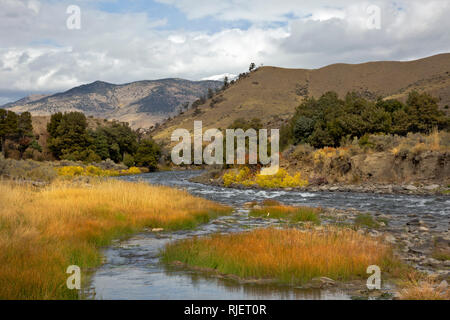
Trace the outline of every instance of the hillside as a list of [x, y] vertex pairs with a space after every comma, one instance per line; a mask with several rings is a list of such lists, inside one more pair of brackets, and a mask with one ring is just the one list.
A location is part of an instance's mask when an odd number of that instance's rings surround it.
[[238, 81], [223, 92], [213, 98], [216, 102], [209, 100], [196, 111], [191, 110], [168, 121], [153, 133], [156, 140], [168, 142], [171, 134], [176, 128], [184, 128], [193, 130], [193, 120], [203, 120], [203, 128], [227, 128], [236, 118], [260, 118], [265, 126], [269, 128], [279, 128], [280, 124], [294, 113], [296, 107], [307, 97], [318, 97], [328, 91], [336, 91], [341, 97], [350, 91], [354, 91], [369, 99], [386, 98], [390, 97], [404, 99], [411, 90], [426, 91], [437, 97], [441, 98], [440, 107], [450, 105], [450, 54], [442, 54], [419, 60], [406, 62], [372, 62], [354, 65], [346, 64], [335, 64], [323, 68], [311, 70], [303, 69], [287, 69], [272, 67], [262, 67], [252, 73], [248, 76]]
[[47, 116], [57, 112], [80, 111], [89, 116], [110, 119], [114, 119], [125, 122], [129, 122], [133, 128], [147, 128], [171, 116], [176, 115], [180, 107], [187, 102], [192, 102], [207, 92], [208, 88], [216, 89], [220, 86], [222, 82], [210, 81], [191, 81], [180, 79], [164, 79], [151, 81], [140, 81], [121, 85], [117, 85], [99, 81], [74, 88], [62, 93], [58, 93], [50, 96], [31, 96], [20, 100], [14, 103], [10, 103], [2, 107], [17, 112], [29, 111], [34, 116]]

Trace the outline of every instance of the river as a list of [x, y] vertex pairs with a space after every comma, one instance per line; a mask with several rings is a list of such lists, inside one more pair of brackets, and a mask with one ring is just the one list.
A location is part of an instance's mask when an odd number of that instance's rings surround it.
[[274, 199], [286, 204], [343, 209], [351, 208], [376, 214], [382, 213], [390, 216], [390, 228], [401, 228], [413, 216], [425, 221], [437, 231], [448, 231], [450, 219], [450, 196], [385, 195], [381, 194], [283, 191], [253, 190], [242, 190], [203, 185], [188, 180], [203, 172], [197, 171], [172, 171], [146, 174], [119, 178], [128, 181], [140, 181], [183, 189], [194, 195], [232, 206], [237, 209], [233, 215], [217, 219], [194, 230], [156, 233], [150, 232], [143, 232], [123, 241], [115, 241], [112, 246], [103, 250], [104, 262], [92, 275], [87, 297], [93, 299], [186, 299], [190, 300], [201, 299], [259, 300], [282, 299], [351, 299], [348, 294], [338, 289], [328, 290], [303, 289], [284, 286], [253, 284], [240, 284], [234, 281], [219, 278], [190, 270], [182, 270], [165, 266], [159, 262], [158, 253], [168, 242], [196, 236], [200, 236], [215, 233], [225, 233], [238, 232], [271, 225], [278, 225], [277, 221], [249, 218], [247, 210], [242, 207], [244, 203], [252, 201], [261, 201], [265, 199]]

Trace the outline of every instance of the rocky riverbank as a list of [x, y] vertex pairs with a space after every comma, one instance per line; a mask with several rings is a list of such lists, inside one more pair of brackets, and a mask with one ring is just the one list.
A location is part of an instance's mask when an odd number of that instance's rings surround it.
[[[394, 184], [379, 184], [371, 183], [349, 184], [340, 183], [332, 184], [320, 184], [316, 183], [300, 188], [285, 188], [281, 189], [274, 188], [274, 190], [313, 192], [355, 192], [364, 193], [387, 194], [398, 194], [421, 195], [450, 195], [450, 186], [442, 185], [434, 183], [432, 184], [402, 184], [398, 185]], [[222, 176], [222, 172], [215, 170], [210, 170], [202, 174], [191, 179], [192, 182], [224, 187]], [[249, 187], [238, 184], [233, 184], [228, 187], [239, 189], [258, 189], [257, 187], [249, 186]]]
[[[394, 224], [389, 215], [381, 213], [372, 214], [364, 213], [354, 209], [345, 210], [331, 209], [325, 209], [321, 217], [325, 223], [333, 223], [357, 226], [359, 232], [375, 237], [381, 237], [387, 242], [394, 246], [399, 257], [417, 270], [427, 273], [434, 278], [449, 281], [450, 273], [450, 235], [448, 224], [445, 232], [437, 226], [439, 222], [437, 217], [427, 217], [427, 221], [420, 219], [414, 214], [410, 214], [404, 224]], [[360, 217], [367, 217], [361, 220]]]
[[[357, 232], [376, 238], [380, 238], [392, 245], [397, 256], [406, 264], [418, 271], [427, 275], [428, 279], [432, 279], [437, 287], [446, 291], [450, 277], [450, 234], [448, 224], [444, 232], [436, 226], [440, 223], [436, 217], [427, 217], [427, 222], [410, 213], [404, 224], [394, 224], [390, 216], [382, 213], [370, 214], [361, 212], [355, 209], [342, 210], [330, 208], [325, 208], [320, 215], [323, 225], [314, 227], [318, 230], [323, 230], [324, 226], [328, 224], [347, 226], [358, 230]], [[320, 278], [309, 283], [307, 287], [318, 288], [338, 287], [345, 290], [356, 296], [381, 298], [385, 295], [393, 294], [393, 297], [398, 296], [398, 290], [384, 290], [373, 292], [361, 288], [366, 286], [359, 281], [340, 283], [332, 279]], [[253, 208], [259, 204], [248, 203], [247, 208]]]

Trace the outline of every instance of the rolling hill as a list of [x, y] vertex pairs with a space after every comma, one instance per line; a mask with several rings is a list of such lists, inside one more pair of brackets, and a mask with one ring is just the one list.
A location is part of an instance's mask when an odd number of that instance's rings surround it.
[[193, 131], [193, 120], [202, 120], [204, 129], [211, 128], [227, 128], [232, 122], [238, 118], [250, 119], [257, 118], [261, 119], [266, 128], [277, 128], [294, 113], [296, 107], [307, 97], [318, 97], [328, 91], [336, 91], [342, 98], [347, 92], [354, 91], [369, 99], [386, 98], [396, 98], [404, 100], [411, 90], [425, 91], [441, 99], [440, 106], [450, 105], [450, 54], [442, 54], [414, 61], [402, 62], [372, 62], [360, 64], [336, 64], [313, 70], [303, 69], [288, 69], [273, 67], [262, 67], [239, 80], [224, 91], [207, 101], [196, 110], [192, 109], [171, 119], [152, 133], [156, 140], [166, 142], [170, 141], [170, 135], [176, 128], [185, 128]]
[[187, 102], [191, 103], [199, 97], [207, 92], [209, 88], [215, 89], [221, 86], [223, 82], [213, 81], [191, 81], [180, 79], [162, 79], [164, 80], [142, 81], [119, 85], [98, 81], [71, 89], [67, 91], [49, 96], [30, 96], [2, 107], [17, 112], [29, 111], [34, 116], [47, 116], [57, 112], [80, 111], [89, 116], [117, 120], [130, 123], [133, 128], [147, 128], [169, 117], [177, 114], [180, 107]]

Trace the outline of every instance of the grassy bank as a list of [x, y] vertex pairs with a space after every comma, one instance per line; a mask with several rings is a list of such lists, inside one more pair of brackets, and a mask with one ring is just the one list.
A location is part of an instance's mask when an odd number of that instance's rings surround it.
[[396, 272], [400, 266], [399, 262], [395, 259], [391, 248], [382, 242], [348, 229], [339, 229], [330, 227], [322, 231], [311, 230], [305, 231], [294, 229], [261, 229], [239, 234], [225, 235], [216, 235], [209, 237], [186, 240], [168, 245], [162, 253], [163, 260], [167, 263], [179, 261], [188, 265], [213, 269], [224, 274], [232, 274], [243, 278], [272, 279], [289, 284], [303, 284], [316, 277], [329, 277], [336, 280], [347, 280], [355, 278], [367, 278], [366, 268], [371, 265], [378, 265], [385, 272]]
[[156, 187], [141, 183], [137, 184], [117, 181], [100, 181], [89, 185], [75, 185], [71, 183], [54, 183], [43, 189], [35, 189], [30, 186], [16, 185], [6, 182], [0, 182], [0, 299], [77, 299], [77, 293], [66, 288], [67, 277], [66, 270], [69, 265], [76, 265], [85, 268], [97, 266], [100, 262], [99, 247], [108, 245], [112, 239], [134, 233], [146, 227], [172, 229], [189, 228], [219, 215], [229, 213], [231, 209], [205, 200], [194, 197], [185, 192], [164, 187]]

